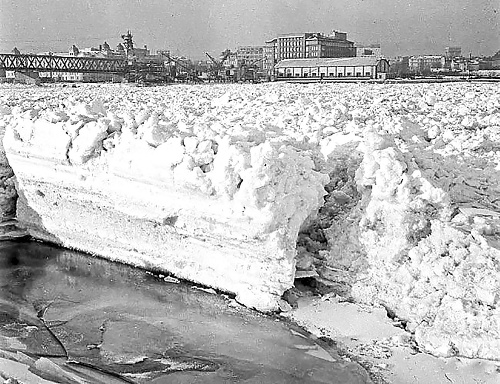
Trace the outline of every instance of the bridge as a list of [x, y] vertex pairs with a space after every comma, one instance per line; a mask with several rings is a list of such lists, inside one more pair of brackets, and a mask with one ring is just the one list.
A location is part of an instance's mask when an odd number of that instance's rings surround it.
[[130, 70], [127, 59], [109, 59], [101, 58], [79, 57], [48, 55], [14, 54], [0, 54], [0, 69], [21, 71], [23, 70], [44, 71], [67, 72], [94, 73], [126, 73]]
[[[122, 58], [117, 59], [48, 55], [20, 54], [0, 54], [0, 70], [23, 71], [56, 72], [97, 73], [106, 73], [122, 75], [130, 81], [161, 81], [172, 80], [180, 76], [168, 66], [164, 66], [164, 62], [146, 61]], [[163, 59], [188, 72], [188, 78], [197, 81], [203, 81], [196, 76], [196, 74], [194, 70], [185, 66], [184, 64], [173, 58], [167, 56]]]

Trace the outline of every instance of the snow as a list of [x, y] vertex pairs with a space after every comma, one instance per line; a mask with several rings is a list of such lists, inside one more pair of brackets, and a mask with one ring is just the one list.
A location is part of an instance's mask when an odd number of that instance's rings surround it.
[[142, 89], [123, 86], [81, 86], [77, 88], [0, 88], [0, 125], [6, 128], [4, 146], [24, 196], [18, 215], [36, 236], [99, 255], [172, 274], [237, 294], [246, 305], [267, 309], [279, 306], [279, 296], [292, 285], [295, 271], [341, 285], [344, 294], [361, 303], [386, 306], [404, 320], [421, 348], [434, 354], [500, 359], [500, 263], [500, 86], [492, 83], [446, 84], [291, 84], [176, 86]]
[[389, 383], [418, 384], [431, 383], [440, 384], [457, 383], [466, 384], [476, 382], [491, 384], [498, 382], [500, 374], [498, 361], [491, 361], [475, 359], [464, 359], [456, 356], [445, 359], [418, 352], [418, 346], [415, 342], [415, 337], [402, 329], [400, 320], [396, 318], [390, 319], [383, 308], [344, 302], [334, 295], [327, 295], [321, 298], [304, 297], [299, 299], [297, 309], [283, 314], [305, 328], [317, 337], [326, 337], [335, 340], [337, 348], [354, 356], [366, 366], [370, 367], [370, 371], [382, 376]]
[[[182, 87], [162, 88], [171, 94], [139, 91], [131, 95], [128, 87], [112, 87], [98, 97], [92, 93], [103, 89], [92, 87], [77, 91], [70, 97], [65, 96], [65, 88], [51, 95], [36, 96], [32, 103], [15, 101], [17, 110], [5, 118], [7, 129], [4, 141], [10, 164], [15, 170], [21, 195], [17, 219], [28, 228], [33, 236], [66, 246], [150, 269], [168, 271], [180, 277], [234, 293], [241, 303], [264, 310], [278, 308], [281, 294], [293, 284], [297, 234], [304, 221], [315, 214], [322, 203], [328, 176], [320, 172], [314, 159], [322, 158], [317, 148], [297, 139], [278, 127], [269, 134], [264, 130], [256, 132], [254, 127], [259, 117], [249, 100], [260, 101], [248, 86], [248, 95], [225, 91], [220, 98], [205, 93], [208, 88]], [[259, 103], [270, 108], [264, 96]], [[37, 107], [40, 113], [27, 113]]]

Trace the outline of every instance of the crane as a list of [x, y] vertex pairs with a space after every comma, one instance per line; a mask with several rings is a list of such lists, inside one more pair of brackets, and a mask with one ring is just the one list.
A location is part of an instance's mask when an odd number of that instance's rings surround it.
[[254, 82], [256, 81], [257, 63], [258, 63], [263, 60], [263, 58], [259, 58], [248, 63], [243, 63], [239, 66], [238, 70], [238, 74], [237, 81], [249, 81]]
[[213, 63], [210, 69], [212, 75], [215, 80], [218, 81], [222, 80], [222, 76], [220, 72], [222, 71], [225, 62], [231, 53], [232, 52], [228, 49], [222, 52], [220, 60], [217, 60], [211, 56], [208, 52], [205, 52], [205, 53]]
[[[167, 59], [169, 67], [170, 77], [174, 79], [179, 77], [178, 68], [184, 69], [187, 73], [190, 80], [197, 82], [203, 82], [203, 80], [197, 76], [195, 69], [187, 65], [181, 61], [171, 56], [169, 51], [159, 51], [157, 52]], [[171, 66], [173, 62], [174, 66]]]

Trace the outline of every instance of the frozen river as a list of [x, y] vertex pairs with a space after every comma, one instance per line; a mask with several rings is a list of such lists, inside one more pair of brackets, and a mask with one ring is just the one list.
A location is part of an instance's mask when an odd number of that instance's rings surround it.
[[[329, 346], [297, 327], [273, 317], [265, 316], [240, 306], [228, 297], [200, 290], [191, 284], [170, 282], [141, 270], [36, 242], [0, 242], [0, 377], [19, 377], [23, 372], [32, 378], [26, 383], [70, 382], [81, 383], [298, 383], [370, 383], [367, 372], [359, 365], [341, 356]], [[33, 373], [25, 372], [29, 365]]]

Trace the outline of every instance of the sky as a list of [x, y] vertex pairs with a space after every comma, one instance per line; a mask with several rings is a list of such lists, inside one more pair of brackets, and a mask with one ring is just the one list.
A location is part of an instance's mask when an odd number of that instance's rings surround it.
[[385, 56], [429, 54], [444, 54], [445, 46], [461, 46], [463, 55], [491, 55], [500, 50], [500, 0], [245, 0], [0, 0], [0, 52], [11, 52], [15, 46], [22, 52], [66, 52], [73, 43], [80, 48], [100, 45], [106, 40], [113, 49], [121, 40], [121, 35], [131, 30], [137, 47], [147, 45], [151, 50], [166, 49], [177, 55], [183, 55], [193, 58], [202, 58], [205, 51], [216, 55], [227, 48], [233, 50], [242, 45], [264, 45], [265, 41], [283, 33], [312, 32], [329, 33], [333, 30], [347, 32], [349, 40], [359, 43], [380, 43]]

